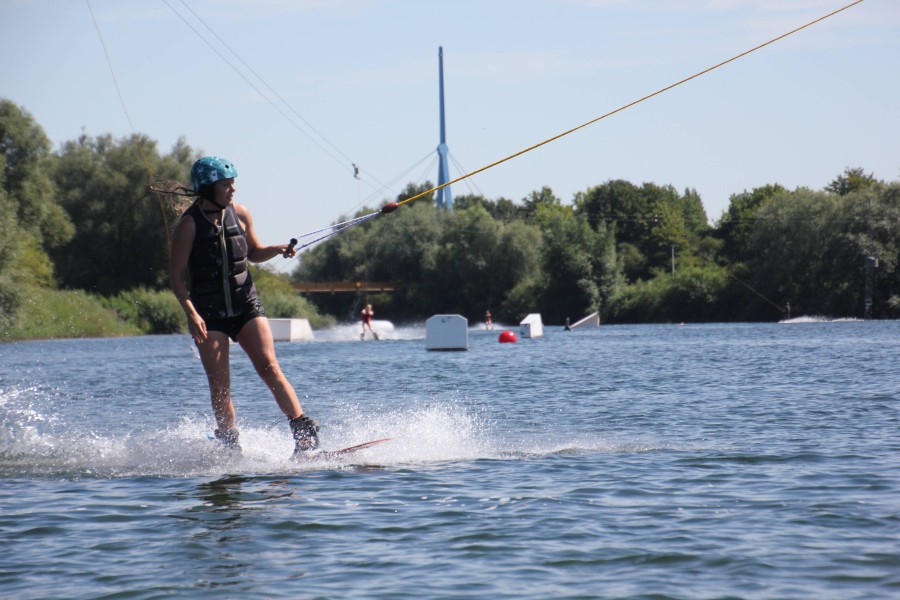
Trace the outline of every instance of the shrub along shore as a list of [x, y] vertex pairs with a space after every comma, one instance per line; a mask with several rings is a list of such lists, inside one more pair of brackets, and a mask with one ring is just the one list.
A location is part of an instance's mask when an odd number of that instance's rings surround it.
[[[187, 333], [185, 316], [173, 294], [167, 290], [133, 289], [108, 298], [80, 290], [62, 290], [33, 287], [24, 290], [15, 320], [11, 325], [0, 328], [0, 342], [37, 339], [103, 337], [182, 333]], [[251, 266], [268, 314], [274, 318], [307, 318], [315, 329], [333, 325], [334, 319], [320, 314], [307, 302], [292, 291], [286, 275], [279, 275]]]

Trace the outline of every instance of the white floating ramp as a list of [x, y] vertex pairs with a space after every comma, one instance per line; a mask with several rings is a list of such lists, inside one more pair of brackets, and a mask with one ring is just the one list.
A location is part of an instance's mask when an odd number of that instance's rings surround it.
[[543, 325], [541, 315], [538, 313], [531, 313], [524, 318], [520, 323], [520, 335], [524, 338], [535, 338], [543, 336]]
[[426, 320], [426, 350], [468, 350], [468, 320], [460, 315], [435, 315]]
[[314, 341], [314, 336], [308, 319], [288, 318], [268, 318], [274, 341]]
[[600, 327], [600, 318], [598, 312], [594, 312], [575, 323], [569, 326], [569, 329], [574, 330], [579, 328]]

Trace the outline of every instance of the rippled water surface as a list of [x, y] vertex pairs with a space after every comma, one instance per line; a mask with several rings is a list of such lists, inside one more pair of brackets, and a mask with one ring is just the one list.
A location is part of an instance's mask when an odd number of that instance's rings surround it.
[[205, 435], [213, 428], [202, 367], [186, 336], [44, 341], [0, 345], [0, 593], [3, 598], [746, 598], [900, 598], [900, 322], [805, 322], [783, 324], [612, 326], [567, 332], [549, 326], [541, 338], [499, 345], [496, 331], [470, 330], [466, 352], [427, 352], [422, 328], [397, 328], [379, 342], [359, 342], [352, 328], [316, 334], [321, 341], [277, 344], [281, 365], [300, 393], [305, 409], [321, 422], [323, 447], [334, 448], [385, 436], [393, 439], [342, 462], [291, 463], [288, 426], [240, 350], [234, 350], [232, 375], [244, 454], [225, 456]]

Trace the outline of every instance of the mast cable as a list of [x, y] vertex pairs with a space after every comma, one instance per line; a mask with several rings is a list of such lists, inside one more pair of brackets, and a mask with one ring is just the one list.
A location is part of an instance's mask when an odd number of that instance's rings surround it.
[[865, 0], [857, 0], [845, 6], [743, 52], [645, 96], [554, 136], [457, 178], [425, 191], [413, 197], [404, 200], [398, 204], [402, 205], [408, 203], [440, 189], [463, 180], [501, 164], [570, 134], [663, 93], [761, 49], [863, 2]]
[[[137, 138], [138, 136], [129, 113], [114, 70], [108, 50], [91, 4], [90, 0], [85, 0], [95, 29], [103, 51], [116, 93], [133, 136]], [[154, 192], [157, 199], [165, 227], [167, 246], [167, 250], [171, 253], [171, 235], [169, 229], [169, 225], [161, 195], [159, 192]], [[135, 139], [137, 150], [146, 171], [151, 180], [155, 177], [144, 152], [143, 147], [139, 140]]]

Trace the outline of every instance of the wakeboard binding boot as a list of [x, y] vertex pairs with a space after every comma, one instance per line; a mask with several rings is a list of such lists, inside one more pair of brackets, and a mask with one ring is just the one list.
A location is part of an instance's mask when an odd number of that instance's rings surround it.
[[319, 444], [318, 434], [319, 426], [317, 421], [304, 415], [289, 420], [292, 436], [295, 442], [295, 446], [293, 458], [302, 458], [305, 454], [318, 448]]
[[239, 432], [237, 428], [219, 429], [217, 428], [214, 432], [215, 439], [225, 448], [236, 453], [241, 453], [242, 450], [239, 441]]

